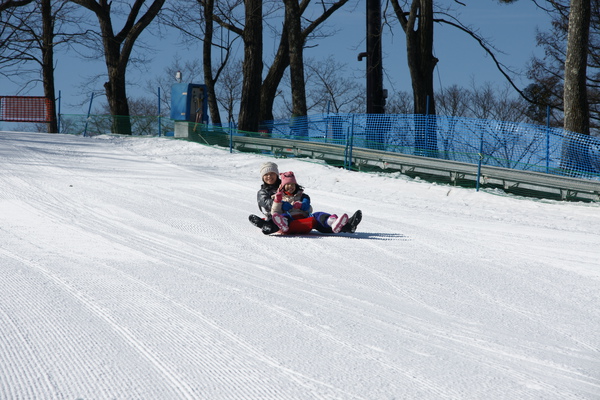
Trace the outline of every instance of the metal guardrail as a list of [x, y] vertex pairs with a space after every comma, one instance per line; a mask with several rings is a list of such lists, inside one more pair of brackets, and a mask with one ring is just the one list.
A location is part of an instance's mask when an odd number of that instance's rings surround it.
[[307, 157], [340, 164], [349, 161], [359, 169], [369, 166], [389, 170], [395, 170], [408, 175], [425, 177], [457, 183], [461, 181], [497, 186], [509, 191], [517, 188], [534, 192], [541, 197], [556, 197], [562, 199], [583, 199], [593, 201], [600, 201], [600, 182], [529, 171], [517, 170], [499, 167], [473, 164], [384, 151], [359, 148], [353, 148], [350, 157], [347, 153], [346, 146], [335, 144], [286, 139], [265, 138], [233, 135], [231, 139], [233, 148], [243, 151], [263, 151], [282, 156]]

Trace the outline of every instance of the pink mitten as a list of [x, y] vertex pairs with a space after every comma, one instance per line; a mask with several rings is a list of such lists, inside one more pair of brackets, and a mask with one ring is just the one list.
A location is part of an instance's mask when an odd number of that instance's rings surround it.
[[274, 197], [274, 202], [279, 203], [282, 201], [283, 193], [281, 192], [277, 192]]

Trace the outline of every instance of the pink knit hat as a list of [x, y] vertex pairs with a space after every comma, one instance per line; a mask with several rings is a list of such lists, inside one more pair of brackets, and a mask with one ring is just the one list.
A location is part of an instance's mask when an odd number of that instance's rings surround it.
[[284, 172], [280, 174], [281, 183], [280, 188], [283, 189], [285, 185], [289, 183], [293, 183], [297, 185], [296, 179], [294, 173], [291, 171], [287, 171], [289, 172]]

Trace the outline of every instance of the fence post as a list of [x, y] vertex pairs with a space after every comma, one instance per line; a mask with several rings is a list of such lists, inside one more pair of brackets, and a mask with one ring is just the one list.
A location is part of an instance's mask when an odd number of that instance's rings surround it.
[[233, 121], [229, 121], [229, 143], [230, 153], [233, 153]]
[[58, 104], [57, 123], [57, 133], [60, 133], [61, 117], [61, 90], [59, 90], [58, 93]]
[[425, 125], [424, 129], [425, 135], [425, 155], [429, 157], [430, 156], [429, 135], [429, 113], [430, 101], [429, 94], [426, 98], [426, 107], [425, 122], [424, 120]]
[[157, 88], [158, 102], [158, 135], [160, 138], [162, 134], [161, 127], [161, 98], [160, 87]]
[[91, 96], [88, 111], [86, 120], [85, 127], [83, 135], [84, 137], [88, 134], [87, 133], [88, 124], [91, 112], [92, 103], [93, 103], [94, 94], [92, 91]]
[[344, 169], [349, 169], [348, 166], [348, 156], [349, 150], [350, 132], [350, 128], [348, 128], [346, 135], [345, 146], [344, 157], [344, 161], [343, 165]]
[[550, 107], [548, 104], [547, 109], [547, 122], [546, 127], [547, 125], [546, 134], [546, 173], [549, 173], [549, 165], [550, 145]]
[[351, 126], [349, 127], [349, 131], [346, 137], [346, 148], [344, 160], [344, 168], [350, 170], [352, 166], [352, 151], [353, 145], [354, 123], [354, 119], [355, 117], [353, 113], [351, 120]]
[[479, 154], [478, 169], [477, 173], [476, 188], [477, 193], [479, 190], [481, 173], [481, 169], [482, 165], [483, 157], [484, 129], [482, 127], [481, 132], [481, 136]]
[[[349, 142], [349, 134], [350, 128], [348, 127], [346, 131], [345, 138], [345, 143], [344, 156], [343, 165], [344, 169], [347, 169]], [[342, 130], [343, 132], [343, 127]]]

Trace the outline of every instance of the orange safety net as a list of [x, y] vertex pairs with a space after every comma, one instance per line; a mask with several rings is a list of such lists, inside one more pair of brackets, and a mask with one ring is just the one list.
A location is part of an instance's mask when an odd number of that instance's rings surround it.
[[13, 122], [33, 122], [37, 123], [50, 122], [52, 119], [51, 104], [52, 104], [50, 99], [44, 97], [28, 96], [0, 96], [0, 121]]

